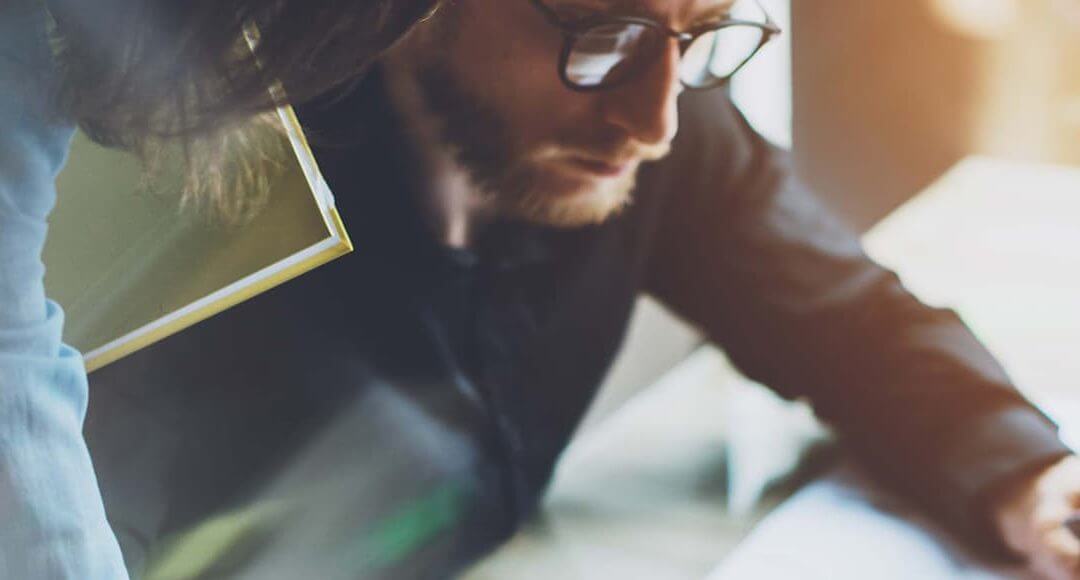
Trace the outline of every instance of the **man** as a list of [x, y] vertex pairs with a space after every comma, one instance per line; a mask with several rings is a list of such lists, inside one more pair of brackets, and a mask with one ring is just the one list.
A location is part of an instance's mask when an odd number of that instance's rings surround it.
[[1020, 397], [999, 367], [952, 313], [924, 307], [861, 252], [856, 239], [789, 174], [784, 158], [749, 128], [718, 88], [776, 31], [753, 2], [717, 0], [459, 0], [447, 3], [394, 48], [364, 82], [301, 112], [358, 252], [99, 373], [87, 429], [109, 511], [133, 569], [153, 537], [195, 529], [214, 514], [230, 513], [212, 529], [246, 529], [239, 547], [216, 535], [215, 546], [231, 554], [216, 570], [258, 570], [254, 577], [293, 577], [320, 562], [320, 577], [441, 577], [460, 569], [510, 535], [535, 509], [558, 458], [613, 358], [638, 294], [649, 293], [704, 330], [744, 372], [788, 397], [807, 397], [874, 475], [920, 502], [967, 537], [1028, 561], [1044, 578], [1077, 578], [1080, 546], [1063, 525], [1080, 495], [1080, 468], [1046, 419]]

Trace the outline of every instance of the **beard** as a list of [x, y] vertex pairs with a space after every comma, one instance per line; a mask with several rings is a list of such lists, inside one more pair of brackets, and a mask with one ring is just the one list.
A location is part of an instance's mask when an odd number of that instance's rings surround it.
[[[636, 182], [636, 168], [616, 178], [593, 181], [574, 179], [544, 166], [544, 161], [556, 159], [565, 151], [585, 152], [607, 159], [622, 159], [634, 157], [641, 147], [628, 145], [628, 139], [616, 129], [586, 136], [557, 135], [548, 146], [526, 148], [513, 134], [512, 125], [496, 108], [465, 89], [447, 63], [436, 60], [416, 67], [414, 76], [421, 101], [436, 122], [439, 138], [478, 191], [478, 203], [500, 215], [555, 227], [579, 227], [603, 222], [629, 205]], [[641, 156], [657, 159], [667, 152], [666, 147], [654, 149]]]

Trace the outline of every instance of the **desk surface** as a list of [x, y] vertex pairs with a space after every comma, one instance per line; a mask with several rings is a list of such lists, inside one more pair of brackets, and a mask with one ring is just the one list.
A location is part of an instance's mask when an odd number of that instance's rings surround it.
[[708, 580], [790, 580], [862, 580], [868, 578], [879, 580], [991, 580], [1024, 578], [1020, 569], [987, 565], [955, 541], [933, 522], [893, 496], [881, 492], [852, 467], [845, 466], [800, 491], [762, 521], [743, 543], [727, 558]]

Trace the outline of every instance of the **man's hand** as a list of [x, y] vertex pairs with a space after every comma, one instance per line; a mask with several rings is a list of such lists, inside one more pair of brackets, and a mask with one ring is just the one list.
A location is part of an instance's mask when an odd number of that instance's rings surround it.
[[1026, 558], [1033, 573], [1047, 580], [1080, 580], [1080, 540], [1065, 525], [1066, 520], [1080, 512], [1080, 457], [1069, 456], [1031, 477], [1011, 487], [998, 497], [994, 512], [998, 528], [1008, 546]]

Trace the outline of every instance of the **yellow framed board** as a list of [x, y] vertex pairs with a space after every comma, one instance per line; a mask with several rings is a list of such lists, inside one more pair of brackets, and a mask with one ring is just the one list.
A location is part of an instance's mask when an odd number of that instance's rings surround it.
[[64, 341], [83, 352], [88, 371], [93, 371], [351, 251], [353, 246], [336, 210], [334, 200], [291, 107], [277, 109], [283, 154], [276, 160], [267, 203], [252, 219], [234, 227], [181, 207], [179, 172], [158, 171], [150, 182], [135, 155], [98, 146], [83, 135], [76, 135], [67, 164], [57, 180], [58, 204], [50, 219], [50, 233], [44, 255], [47, 294], [66, 309]]

